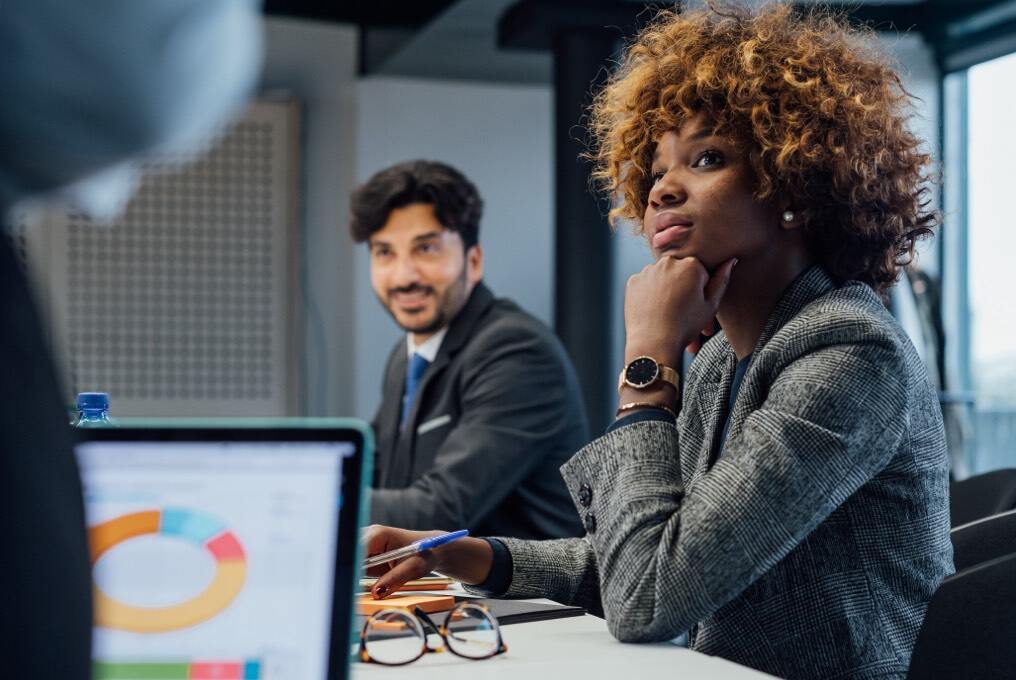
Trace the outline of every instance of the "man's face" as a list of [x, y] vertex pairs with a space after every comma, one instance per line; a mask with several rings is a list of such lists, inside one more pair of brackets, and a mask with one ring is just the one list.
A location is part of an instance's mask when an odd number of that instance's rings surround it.
[[432, 204], [414, 203], [391, 211], [383, 227], [369, 238], [371, 281], [375, 293], [400, 327], [413, 334], [415, 342], [420, 343], [449, 324], [461, 310], [476, 284], [482, 277], [482, 251], [477, 244], [466, 252], [459, 234], [444, 227], [437, 219]]

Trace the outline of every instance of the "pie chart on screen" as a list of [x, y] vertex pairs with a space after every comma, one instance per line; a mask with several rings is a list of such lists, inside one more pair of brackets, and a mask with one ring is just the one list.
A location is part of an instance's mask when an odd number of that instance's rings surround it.
[[210, 555], [215, 565], [214, 575], [206, 587], [191, 598], [166, 606], [154, 607], [133, 605], [110, 596], [95, 583], [94, 590], [95, 621], [97, 626], [138, 633], [158, 633], [182, 629], [207, 621], [225, 609], [242, 590], [246, 576], [246, 553], [236, 535], [216, 516], [196, 510], [178, 507], [146, 510], [121, 515], [89, 527], [89, 538], [92, 568], [102, 557], [125, 542], [137, 537], [152, 536], [181, 540]]

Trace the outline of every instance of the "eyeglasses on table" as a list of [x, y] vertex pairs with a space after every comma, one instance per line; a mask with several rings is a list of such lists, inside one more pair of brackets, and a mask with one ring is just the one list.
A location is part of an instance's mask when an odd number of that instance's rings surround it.
[[[359, 656], [361, 662], [371, 662], [386, 665], [405, 665], [417, 660], [426, 654], [449, 651], [458, 656], [473, 660], [487, 659], [507, 651], [496, 619], [484, 605], [466, 601], [458, 604], [448, 612], [442, 625], [438, 626], [419, 606], [412, 612], [393, 608], [378, 611], [369, 616], [361, 630]], [[431, 644], [432, 636], [440, 637], [442, 643]]]

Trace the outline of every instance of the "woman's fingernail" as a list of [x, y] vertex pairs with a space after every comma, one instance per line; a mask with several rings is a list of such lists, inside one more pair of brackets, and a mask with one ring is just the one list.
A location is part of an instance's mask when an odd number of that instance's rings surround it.
[[385, 585], [379, 585], [375, 587], [375, 599], [382, 599], [388, 595], [390, 591], [389, 586]]
[[732, 269], [737, 266], [737, 264], [739, 260], [738, 258], [734, 258], [732, 262], [731, 270]]

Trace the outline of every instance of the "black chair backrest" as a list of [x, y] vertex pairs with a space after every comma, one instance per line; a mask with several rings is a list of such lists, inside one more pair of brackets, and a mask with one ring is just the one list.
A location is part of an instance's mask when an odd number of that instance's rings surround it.
[[961, 571], [996, 558], [1016, 552], [1016, 509], [981, 519], [952, 529], [950, 535], [954, 550], [954, 561], [956, 572]]
[[1016, 469], [1010, 468], [993, 471], [975, 476], [951, 484], [950, 491], [951, 525], [956, 527], [984, 517], [1016, 509]]
[[1012, 677], [1016, 663], [1016, 554], [1010, 554], [957, 573], [944, 579], [931, 601], [913, 651], [908, 680], [947, 680], [951, 678], [993, 678]]

